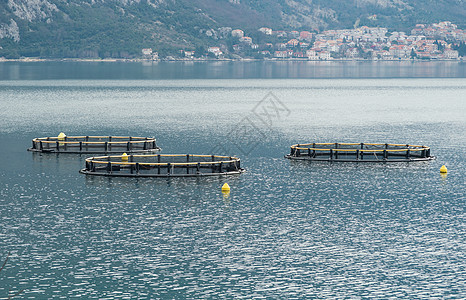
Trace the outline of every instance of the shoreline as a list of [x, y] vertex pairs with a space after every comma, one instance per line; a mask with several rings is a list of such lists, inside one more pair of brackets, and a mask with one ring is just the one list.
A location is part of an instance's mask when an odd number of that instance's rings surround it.
[[152, 63], [165, 62], [324, 62], [328, 63], [337, 62], [414, 62], [456, 62], [460, 63], [464, 61], [464, 58], [452, 59], [425, 59], [427, 60], [419, 59], [392, 59], [388, 60], [376, 59], [342, 59], [320, 60], [312, 60], [304, 58], [281, 58], [259, 59], [248, 58], [236, 59], [230, 59], [226, 58], [220, 59], [200, 58], [196, 59], [186, 59], [182, 58], [178, 59], [161, 59], [157, 60], [147, 59], [124, 59], [120, 58], [102, 59], [93, 59], [71, 58], [59, 58], [55, 59], [45, 58], [28, 58], [10, 59], [0, 58], [0, 63], [3, 62], [148, 62]]

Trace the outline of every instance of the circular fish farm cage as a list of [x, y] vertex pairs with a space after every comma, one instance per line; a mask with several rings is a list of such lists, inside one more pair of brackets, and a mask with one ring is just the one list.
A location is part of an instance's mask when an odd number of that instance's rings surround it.
[[212, 155], [169, 154], [138, 155], [128, 155], [104, 156], [87, 158], [84, 169], [80, 170], [80, 174], [121, 177], [183, 177], [212, 176], [240, 174], [245, 170], [241, 168], [240, 159], [236, 157]]
[[430, 154], [430, 148], [426, 146], [403, 144], [361, 143], [309, 143], [305, 144], [298, 144], [291, 146], [291, 150], [290, 154], [285, 156], [287, 158], [297, 160], [325, 161], [346, 162], [397, 162], [428, 161], [436, 158]]
[[116, 136], [66, 136], [63, 134], [62, 136], [54, 137], [50, 137], [36, 138], [32, 140], [32, 147], [28, 149], [28, 151], [50, 153], [70, 153], [79, 154], [120, 153], [125, 152], [129, 153], [148, 152], [157, 151], [161, 149], [156, 145], [156, 139], [148, 137]]

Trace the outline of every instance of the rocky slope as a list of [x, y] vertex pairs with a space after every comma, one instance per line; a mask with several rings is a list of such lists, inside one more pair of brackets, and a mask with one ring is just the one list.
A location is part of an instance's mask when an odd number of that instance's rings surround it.
[[304, 29], [317, 31], [332, 28], [347, 28], [356, 25], [381, 26], [396, 30], [403, 30], [417, 23], [427, 23], [449, 20], [464, 28], [466, 24], [466, 12], [464, 0], [429, 0], [425, 1], [409, 0], [8, 0], [0, 2], [0, 57], [36, 56], [45, 57], [131, 57], [139, 55], [141, 48], [150, 47], [155, 48], [163, 54], [168, 54], [182, 48], [191, 49], [208, 45], [222, 34], [220, 27], [240, 28], [251, 31], [263, 26], [269, 26], [275, 29]]

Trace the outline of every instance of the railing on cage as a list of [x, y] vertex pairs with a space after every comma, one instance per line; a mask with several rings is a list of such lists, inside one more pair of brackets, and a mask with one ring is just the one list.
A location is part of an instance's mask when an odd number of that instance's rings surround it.
[[176, 154], [156, 154], [152, 155], [126, 155], [93, 157], [86, 159], [86, 167], [79, 172], [91, 175], [116, 176], [151, 177], [162, 177], [177, 176], [181, 177], [190, 176], [217, 175], [221, 175], [240, 174], [245, 170], [241, 168], [241, 162], [239, 158], [230, 156], [208, 155]]
[[116, 136], [68, 136], [66, 137], [52, 137], [36, 138], [32, 140], [32, 147], [27, 150], [32, 151], [39, 152], [72, 153], [106, 153], [137, 152], [147, 152], [160, 150], [156, 143], [156, 139], [149, 137]]
[[378, 143], [308, 143], [292, 145], [290, 154], [285, 157], [292, 159], [320, 160], [323, 161], [404, 161], [429, 160], [434, 159], [430, 152], [430, 147], [420, 145], [400, 144]]

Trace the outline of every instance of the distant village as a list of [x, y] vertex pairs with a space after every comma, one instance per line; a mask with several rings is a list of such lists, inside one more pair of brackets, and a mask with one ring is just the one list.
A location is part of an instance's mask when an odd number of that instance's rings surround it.
[[[283, 31], [265, 27], [259, 28], [257, 32], [248, 34], [243, 30], [226, 27], [202, 32], [217, 42], [206, 49], [181, 49], [178, 56], [168, 56], [164, 58], [168, 60], [221, 59], [241, 59], [245, 58], [266, 59], [276, 59], [329, 60], [356, 60], [360, 59], [375, 60], [440, 59], [456, 60], [462, 59], [463, 54], [461, 50], [466, 41], [466, 30], [458, 29], [456, 25], [447, 21], [428, 25], [424, 24], [417, 24], [409, 33], [403, 32], [389, 32], [387, 28], [371, 27], [364, 26], [354, 29], [328, 30], [318, 33], [307, 31]], [[142, 49], [143, 58], [157, 60], [159, 56], [157, 52], [151, 48]]]

